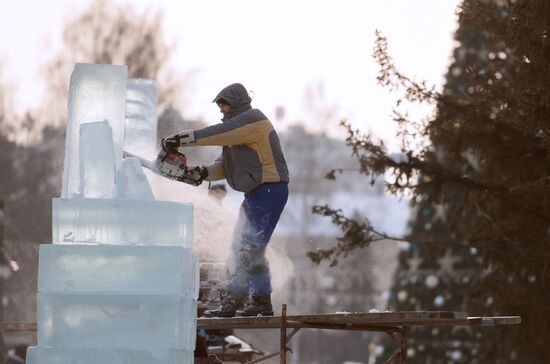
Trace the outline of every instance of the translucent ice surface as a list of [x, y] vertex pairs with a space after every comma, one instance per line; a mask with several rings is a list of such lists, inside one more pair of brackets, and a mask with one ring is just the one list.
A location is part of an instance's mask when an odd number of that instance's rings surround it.
[[122, 166], [117, 178], [117, 190], [118, 188], [117, 196], [121, 199], [133, 199], [154, 200], [154, 196], [150, 185], [144, 173], [141, 165], [139, 159], [130, 157], [131, 158], [124, 158], [122, 162]]
[[93, 122], [107, 120], [112, 128], [115, 158], [118, 171], [122, 158], [122, 150], [124, 138], [124, 132], [127, 86], [127, 66], [117, 65], [109, 65], [87, 64], [77, 63], [70, 77], [68, 108], [68, 115], [66, 139], [65, 158], [62, 185], [62, 197], [80, 196], [79, 136], [80, 124], [87, 122]]
[[38, 346], [43, 347], [70, 348], [104, 348], [147, 349], [195, 350], [197, 301], [190, 297], [173, 295], [71, 294], [50, 294], [38, 293], [37, 298], [37, 330]]
[[192, 248], [192, 234], [193, 216], [192, 205], [162, 201], [91, 199], [71, 199], [53, 198], [52, 203], [52, 241], [56, 243], [71, 242], [80, 242], [110, 244], [141, 244], [164, 245], [176, 245]]
[[147, 160], [153, 160], [157, 155], [156, 143], [157, 137], [157, 91], [155, 81], [143, 79], [128, 79], [127, 85], [126, 124], [124, 146], [124, 150], [130, 153], [141, 157]]
[[146, 294], [187, 295], [196, 299], [198, 295], [198, 260], [190, 249], [174, 246], [141, 246], [65, 244], [41, 244], [39, 255], [38, 291], [42, 293], [93, 293]]
[[157, 152], [156, 83], [150, 80], [127, 80], [127, 66], [76, 64], [70, 78], [65, 155], [61, 197], [52, 200], [52, 244], [40, 245], [37, 305], [37, 347], [28, 348], [27, 364], [193, 364], [196, 335], [197, 299], [199, 292], [199, 262], [192, 250], [193, 226], [193, 204], [156, 201], [138, 158], [123, 158], [123, 149], [146, 160], [155, 160]]
[[107, 121], [84, 123], [80, 124], [80, 146], [79, 150], [80, 166], [80, 185], [83, 198], [115, 198], [117, 193], [116, 178], [116, 168], [112, 130]]
[[35, 347], [28, 347], [27, 352], [26, 363], [29, 364], [193, 364], [194, 359], [194, 355], [193, 351], [174, 350], [143, 350], [105, 349], [66, 349]]

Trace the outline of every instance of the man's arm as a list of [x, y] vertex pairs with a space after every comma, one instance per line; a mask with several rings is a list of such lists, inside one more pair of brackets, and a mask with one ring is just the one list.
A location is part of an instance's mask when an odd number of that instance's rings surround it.
[[206, 180], [211, 181], [216, 181], [224, 179], [225, 177], [224, 169], [223, 164], [222, 154], [220, 154], [220, 156], [211, 164], [202, 166], [207, 170], [208, 174]]
[[228, 146], [246, 144], [250, 144], [258, 141], [262, 135], [267, 134], [273, 127], [271, 123], [266, 119], [250, 123], [242, 123], [238, 119], [230, 123], [222, 123], [196, 130], [185, 130], [168, 138], [164, 139], [165, 145], [176, 148], [195, 145], [204, 146]]
[[[211, 126], [195, 131], [194, 136], [196, 145], [225, 146], [248, 144], [256, 142], [259, 140], [265, 127], [263, 120], [239, 126], [239, 123], [236, 121], [231, 123], [222, 123]], [[270, 123], [266, 120], [264, 121], [268, 123]]]

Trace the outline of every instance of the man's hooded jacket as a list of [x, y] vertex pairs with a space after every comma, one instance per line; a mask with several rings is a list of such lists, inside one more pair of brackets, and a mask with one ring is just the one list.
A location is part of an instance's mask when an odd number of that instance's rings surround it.
[[224, 88], [212, 102], [224, 102], [231, 106], [231, 112], [222, 119], [222, 123], [194, 131], [194, 144], [199, 145], [223, 146], [222, 154], [212, 165], [206, 166], [209, 173], [208, 180], [217, 180], [226, 178], [229, 185], [236, 190], [248, 193], [252, 192], [259, 185], [269, 182], [289, 182], [289, 175], [285, 159], [280, 144], [278, 136], [272, 124], [260, 110], [251, 108], [251, 99], [243, 84], [235, 83]]

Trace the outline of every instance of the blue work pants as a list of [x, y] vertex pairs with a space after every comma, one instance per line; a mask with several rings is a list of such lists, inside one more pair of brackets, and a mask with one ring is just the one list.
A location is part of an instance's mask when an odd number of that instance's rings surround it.
[[230, 277], [228, 288], [228, 293], [237, 297], [257, 297], [270, 295], [272, 290], [269, 267], [265, 257], [266, 247], [270, 239], [288, 199], [288, 184], [283, 182], [262, 184], [250, 193], [246, 194], [240, 210], [233, 242], [230, 251], [227, 264], [229, 269]]

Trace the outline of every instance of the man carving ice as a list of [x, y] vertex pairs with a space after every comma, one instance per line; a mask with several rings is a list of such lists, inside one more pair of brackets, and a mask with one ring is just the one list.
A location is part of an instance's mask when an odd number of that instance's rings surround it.
[[227, 261], [230, 277], [227, 293], [219, 308], [205, 312], [205, 316], [218, 317], [273, 315], [271, 300], [272, 291], [269, 268], [265, 256], [266, 247], [287, 201], [289, 176], [287, 167], [277, 134], [272, 124], [260, 110], [251, 108], [251, 99], [246, 89], [242, 84], [234, 83], [221, 90], [214, 100], [223, 115], [222, 123], [196, 130], [186, 130], [163, 140], [163, 149], [170, 149], [191, 146], [223, 146], [222, 153], [212, 164], [188, 169], [195, 184], [200, 184], [204, 179], [211, 181], [225, 179], [233, 189], [244, 192], [244, 200], [241, 206], [233, 241]]

